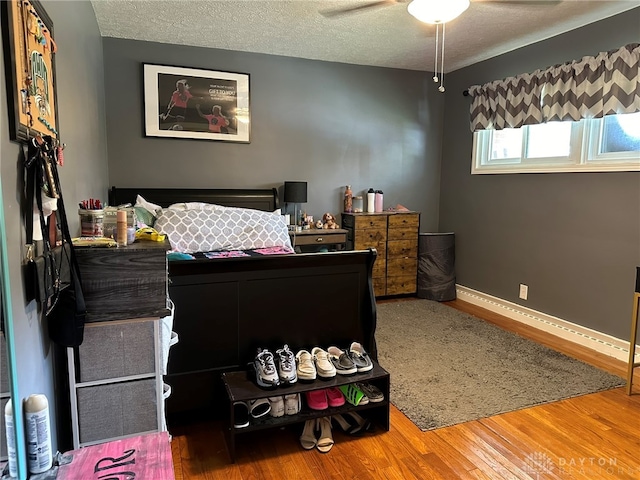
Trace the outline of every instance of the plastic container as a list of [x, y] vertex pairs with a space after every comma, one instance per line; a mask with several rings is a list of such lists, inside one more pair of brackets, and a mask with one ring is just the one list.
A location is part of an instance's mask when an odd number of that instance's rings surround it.
[[362, 213], [363, 211], [363, 197], [361, 196], [354, 196], [353, 199], [353, 213]]
[[379, 213], [383, 211], [383, 193], [381, 190], [377, 190], [376, 192], [375, 190], [375, 213]]
[[375, 211], [375, 192], [372, 187], [368, 190], [367, 197], [367, 212], [370, 213], [374, 213]]
[[78, 212], [80, 220], [81, 232], [81, 237], [100, 237], [104, 236], [104, 210], [100, 209], [79, 209]]
[[43, 473], [52, 467], [51, 433], [48, 401], [45, 395], [41, 394], [32, 394], [26, 399], [24, 407], [25, 417], [25, 425], [27, 440], [27, 460], [29, 472], [33, 474]]

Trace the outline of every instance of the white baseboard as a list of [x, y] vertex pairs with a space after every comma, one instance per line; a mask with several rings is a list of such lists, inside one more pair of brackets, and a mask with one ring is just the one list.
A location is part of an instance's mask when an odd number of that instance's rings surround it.
[[[609, 356], [627, 363], [629, 359], [629, 350], [630, 342], [575, 324], [559, 318], [492, 296], [461, 285], [456, 284], [457, 299], [476, 305], [514, 320], [546, 332], [571, 342], [584, 346], [602, 354]], [[640, 347], [636, 346], [636, 362], [640, 361]]]

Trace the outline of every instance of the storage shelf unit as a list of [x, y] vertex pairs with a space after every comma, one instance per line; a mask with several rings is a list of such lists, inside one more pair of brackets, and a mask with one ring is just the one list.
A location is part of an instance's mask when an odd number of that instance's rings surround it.
[[166, 430], [164, 401], [163, 362], [160, 320], [171, 312], [167, 307], [167, 273], [166, 252], [168, 243], [146, 242], [120, 248], [76, 248], [87, 308], [87, 319], [83, 342], [78, 348], [67, 348], [67, 364], [69, 379], [73, 447], [77, 448], [123, 438]]
[[[374, 367], [371, 371], [352, 375], [338, 375], [331, 379], [316, 380], [310, 383], [297, 382], [296, 384], [282, 388], [267, 390], [258, 387], [247, 371], [237, 371], [222, 374], [222, 379], [229, 399], [229, 423], [227, 427], [227, 444], [232, 462], [235, 462], [235, 456], [236, 436], [259, 430], [282, 427], [291, 424], [301, 423], [311, 419], [329, 416], [350, 411], [362, 411], [367, 410], [367, 416], [371, 418], [385, 431], [389, 431], [389, 405], [390, 375], [374, 361]], [[243, 428], [234, 428], [234, 402], [241, 401], [245, 402], [254, 399], [308, 392], [314, 390], [319, 390], [349, 384], [356, 382], [363, 382], [375, 385], [384, 393], [384, 400], [380, 402], [373, 402], [360, 406], [354, 406], [347, 402], [342, 407], [333, 407], [323, 410], [313, 410], [303, 407], [299, 414], [275, 418], [267, 415], [258, 419], [251, 418], [251, 425]]]
[[417, 276], [419, 225], [420, 216], [419, 212], [384, 212], [380, 213], [342, 213], [343, 227], [348, 231], [346, 248], [356, 250], [375, 248], [378, 254], [373, 268], [372, 279], [376, 297], [406, 294], [415, 294], [417, 290]]

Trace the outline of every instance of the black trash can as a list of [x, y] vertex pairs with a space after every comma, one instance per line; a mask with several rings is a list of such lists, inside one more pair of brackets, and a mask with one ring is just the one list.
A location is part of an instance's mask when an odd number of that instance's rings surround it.
[[455, 233], [419, 233], [418, 256], [417, 297], [437, 301], [448, 301], [456, 299], [455, 274]]

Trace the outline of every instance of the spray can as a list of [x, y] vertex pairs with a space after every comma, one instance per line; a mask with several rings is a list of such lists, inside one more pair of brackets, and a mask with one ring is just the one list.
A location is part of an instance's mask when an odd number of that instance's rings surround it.
[[375, 193], [373, 188], [368, 189], [367, 198], [367, 212], [370, 213], [374, 213], [375, 211]]
[[52, 467], [51, 433], [50, 428], [49, 408], [46, 396], [42, 394], [33, 394], [26, 399], [24, 407], [25, 415], [25, 427], [27, 435], [27, 460], [29, 472], [33, 474], [43, 473]]
[[7, 447], [9, 470], [9, 477], [17, 477], [17, 463], [15, 443], [14, 422], [11, 399], [6, 403], [4, 412], [5, 418], [5, 424]]

